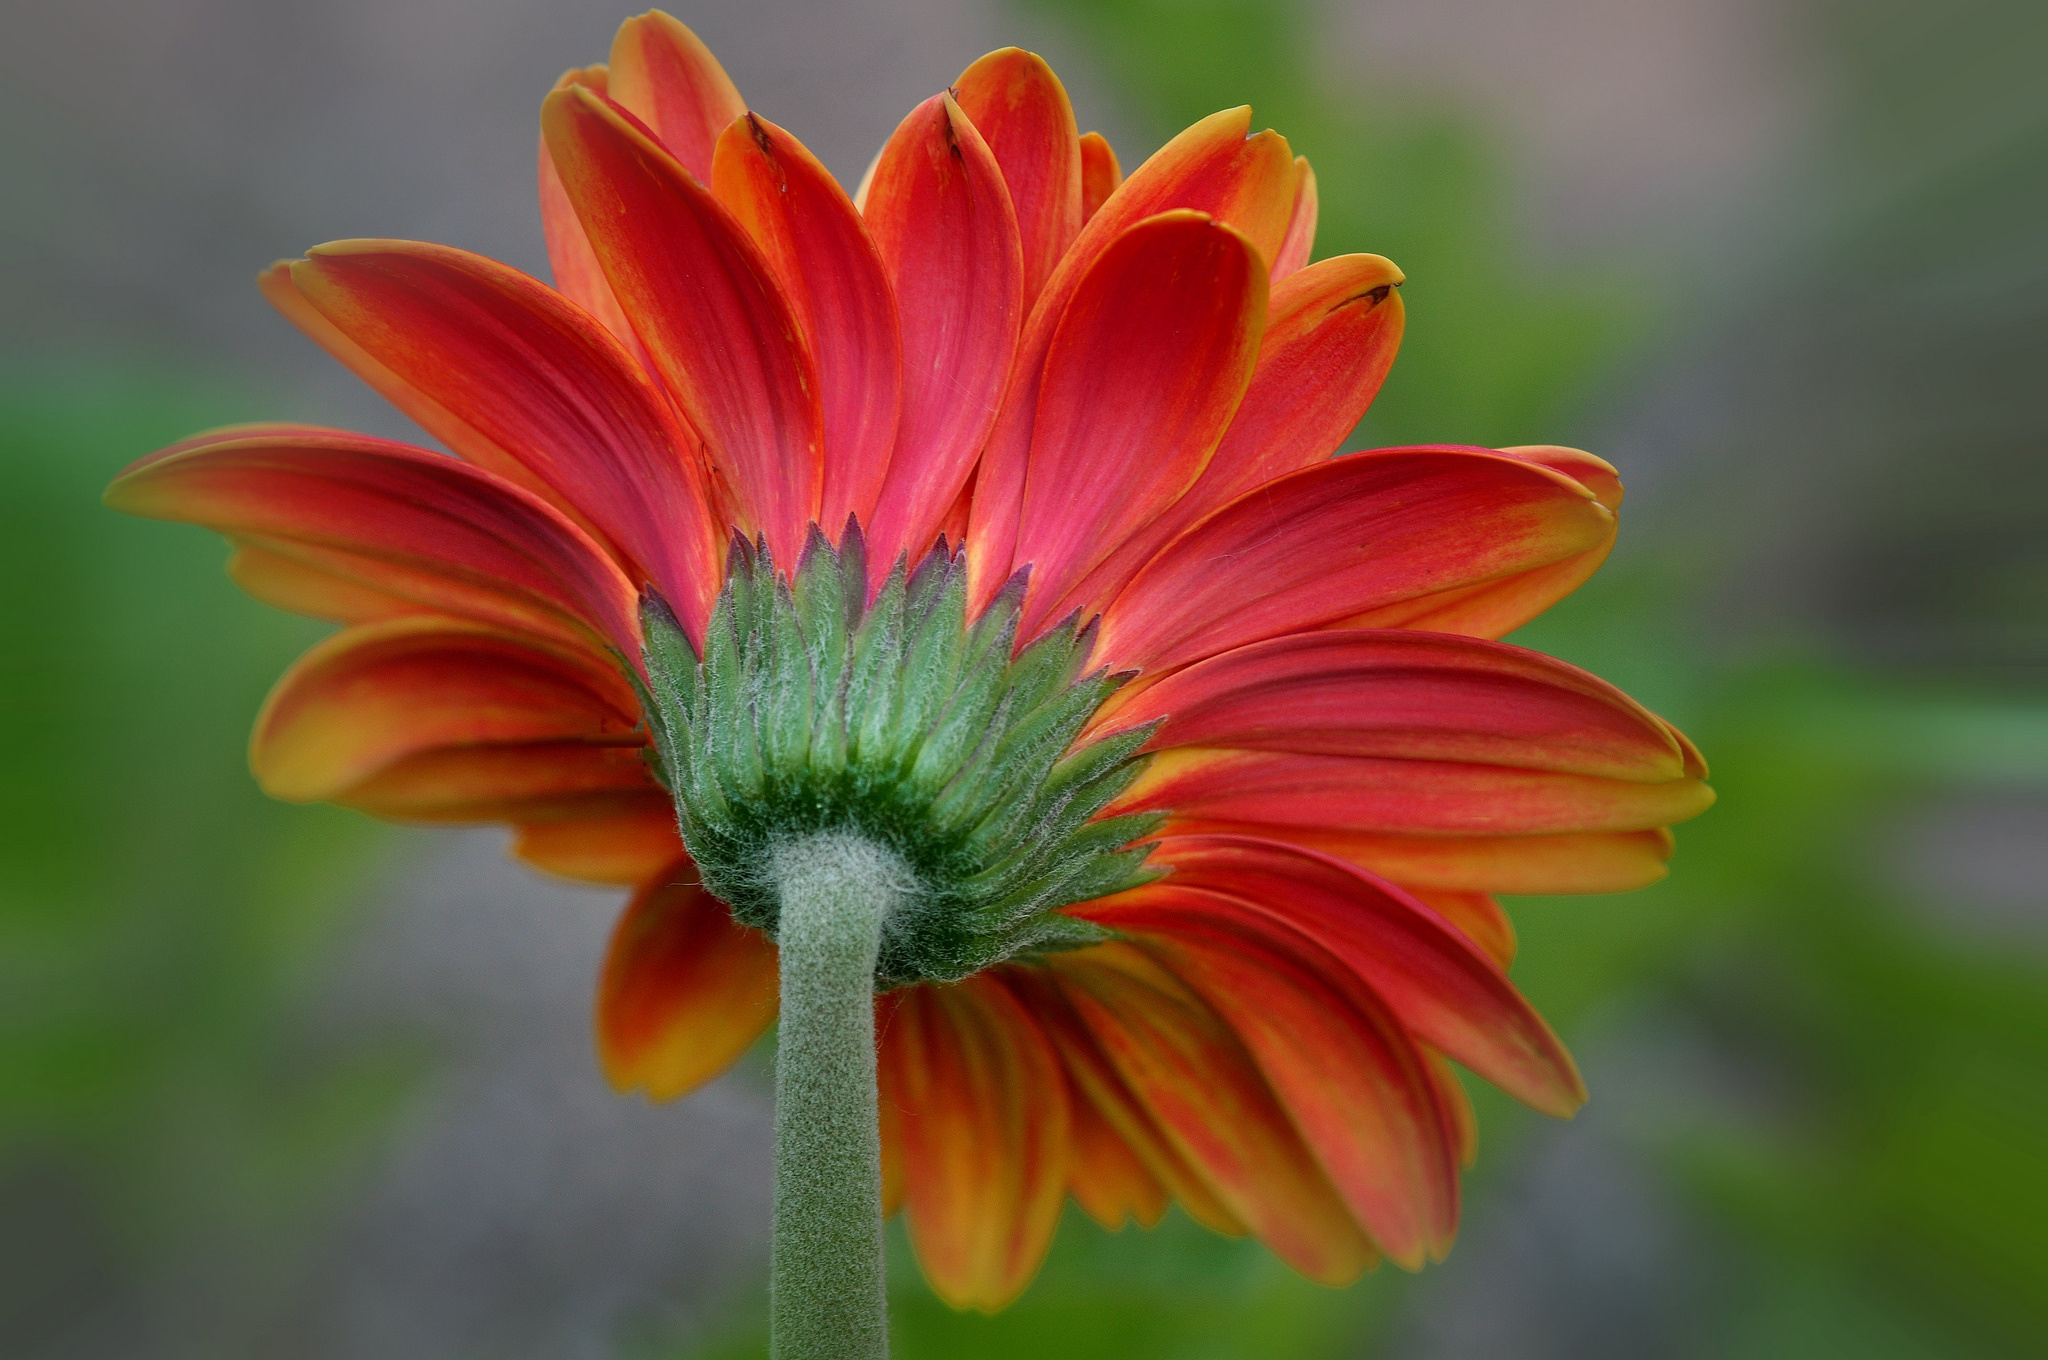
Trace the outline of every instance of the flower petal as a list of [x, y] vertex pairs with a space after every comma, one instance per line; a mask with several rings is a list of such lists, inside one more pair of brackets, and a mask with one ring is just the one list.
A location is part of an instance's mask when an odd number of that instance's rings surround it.
[[1479, 947], [1504, 971], [1512, 962], [1518, 948], [1513, 924], [1496, 899], [1488, 893], [1412, 887], [1403, 883], [1403, 889], [1435, 911]]
[[1249, 238], [1263, 260], [1275, 259], [1292, 209], [1296, 172], [1287, 142], [1271, 130], [1249, 137], [1250, 109], [1241, 108], [1212, 115], [1181, 133], [1124, 180], [1084, 225], [1037, 299], [1020, 338], [1014, 379], [977, 471], [969, 539], [972, 605], [982, 607], [1012, 572], [1046, 356], [1073, 294], [1100, 256], [1126, 229], [1161, 213], [1181, 209], [1203, 212]]
[[[1223, 1235], [1243, 1236], [1249, 1229], [1221, 1203], [1209, 1181], [1182, 1157], [1152, 1114], [1112, 1064], [1053, 974], [1041, 966], [1011, 965], [994, 972], [1029, 1009], [1058, 1054], [1069, 1081], [1076, 1142], [1069, 1173], [1073, 1192], [1078, 1201], [1110, 1213], [1105, 1203], [1129, 1200], [1142, 1222], [1154, 1201], [1146, 1184], [1156, 1185], [1165, 1196], [1178, 1201], [1193, 1220]], [[1079, 1161], [1091, 1121], [1102, 1125], [1140, 1165], [1143, 1175], [1104, 1189], [1101, 1178], [1116, 1174], [1116, 1166], [1082, 1165]]]
[[870, 521], [895, 440], [902, 381], [902, 356], [895, 301], [875, 245], [858, 211], [828, 170], [787, 131], [749, 113], [734, 121], [720, 137], [712, 168], [712, 187], [720, 202], [733, 213], [759, 247], [799, 318], [818, 369], [823, 420], [824, 474], [820, 523], [835, 534], [849, 513]]
[[266, 793], [290, 801], [345, 800], [368, 780], [406, 758], [443, 748], [568, 743], [639, 749], [644, 743], [634, 694], [617, 670], [584, 652], [438, 616], [416, 615], [350, 628], [313, 648], [279, 680], [257, 721], [251, 744], [251, 763]]
[[1083, 915], [1119, 929], [1151, 912], [1239, 912], [1286, 922], [1338, 958], [1378, 996], [1414, 1035], [1541, 1112], [1569, 1116], [1585, 1099], [1584, 1087], [1566, 1049], [1492, 959], [1439, 915], [1408, 893], [1342, 862], [1274, 840], [1251, 837], [1167, 837], [1151, 861], [1172, 871], [1167, 878], [1089, 907]]
[[868, 535], [871, 564], [885, 573], [900, 553], [921, 554], [959, 498], [994, 420], [1008, 379], [1022, 319], [1023, 264], [1017, 219], [995, 158], [975, 127], [947, 94], [922, 103], [896, 129], [874, 166], [863, 210], [897, 298], [903, 342], [903, 398], [896, 447]]
[[1295, 163], [1297, 174], [1295, 197], [1286, 233], [1272, 264], [1272, 280], [1276, 284], [1309, 264], [1312, 251], [1318, 213], [1318, 199], [1315, 175], [1306, 157], [1297, 157]]
[[584, 741], [569, 741], [438, 747], [403, 757], [331, 800], [389, 820], [440, 824], [529, 823], [595, 816], [622, 797], [657, 790], [639, 746], [603, 746]]
[[358, 623], [410, 614], [435, 612], [427, 605], [318, 568], [250, 543], [237, 544], [227, 563], [227, 574], [244, 592], [259, 601], [279, 609], [338, 622]]
[[573, 816], [523, 824], [517, 828], [512, 851], [518, 858], [548, 873], [579, 881], [626, 885], [643, 884], [684, 854], [673, 807], [665, 791], [655, 788], [590, 802]]
[[1209, 1003], [1243, 1041], [1353, 1214], [1385, 1255], [1411, 1270], [1442, 1256], [1456, 1231], [1458, 1193], [1453, 1132], [1445, 1126], [1425, 1059], [1373, 992], [1358, 985], [1349, 968], [1312, 940], [1273, 917], [1258, 918], [1224, 899], [1183, 892], [1130, 903], [1105, 918], [1141, 942]]
[[1158, 1224], [1171, 1200], [1168, 1192], [1111, 1123], [1088, 1099], [1073, 1097], [1069, 1187], [1076, 1203], [1100, 1225], [1115, 1232], [1133, 1220], [1148, 1229]]
[[606, 537], [655, 582], [694, 631], [718, 583], [723, 536], [713, 532], [702, 471], [686, 451], [690, 443], [657, 390], [616, 338], [535, 279], [468, 252], [423, 243], [360, 241], [324, 245], [290, 268], [299, 295], [367, 354], [481, 435]]
[[1161, 752], [1111, 808], [1116, 813], [1171, 810], [1186, 817], [1262, 824], [1272, 828], [1312, 827], [1381, 834], [1451, 836], [1522, 836], [1580, 832], [1643, 831], [1687, 820], [1713, 804], [1713, 790], [1696, 779], [1678, 779], [1654, 784], [1556, 772], [1451, 761], [1189, 748]]
[[1321, 463], [1266, 483], [1224, 506], [1165, 546], [1105, 610], [1098, 656], [1117, 668], [1141, 669], [1154, 676], [1246, 642], [1321, 626], [1470, 585], [1493, 582], [1561, 561], [1609, 537], [1613, 516], [1581, 484], [1559, 473], [1486, 450], [1457, 447], [1382, 449]]
[[[1532, 570], [1367, 612], [1346, 623], [1361, 627], [1405, 627], [1491, 638], [1503, 636], [1539, 615], [1590, 577], [1612, 550], [1618, 521], [1611, 521], [1606, 535], [1585, 549], [1562, 560]], [[1555, 446], [1529, 446], [1499, 450], [1500, 454], [1569, 476], [1587, 489], [1612, 515], [1618, 512], [1622, 499], [1622, 486], [1613, 466], [1587, 452]]]
[[1066, 1192], [1070, 1126], [1066, 1084], [1054, 1052], [1026, 1009], [995, 979], [980, 976], [952, 986], [918, 986], [903, 993], [889, 1014], [882, 1044], [883, 1099], [894, 1108], [891, 1132], [900, 1139], [904, 1206], [917, 1256], [936, 1293], [953, 1307], [995, 1311], [1015, 1299], [1036, 1272], [1052, 1237]]
[[609, 59], [609, 97], [630, 112], [659, 138], [670, 154], [701, 183], [711, 182], [715, 146], [722, 132], [746, 111], [746, 104], [718, 60], [690, 29], [663, 11], [656, 10], [624, 21], [615, 36]]
[[1078, 286], [1048, 352], [1016, 549], [1017, 564], [1032, 566], [1031, 590], [1019, 636], [1029, 638], [1051, 621], [1047, 613], [1090, 568], [1194, 484], [1220, 441], [1249, 382], [1266, 314], [1264, 266], [1247, 237], [1196, 212], [1172, 212], [1146, 220], [1122, 234]]
[[[1638, 889], [1665, 878], [1673, 848], [1673, 835], [1663, 827], [1637, 832], [1504, 836], [1452, 836], [1384, 834], [1327, 827], [1291, 826], [1282, 833], [1289, 842], [1327, 854], [1416, 891], [1528, 895], [1614, 893]], [[1168, 828], [1175, 833], [1274, 835], [1275, 827], [1205, 818], [1176, 817]]]
[[1018, 219], [1024, 269], [1023, 302], [1028, 309], [1082, 225], [1082, 154], [1073, 111], [1064, 87], [1043, 58], [1013, 46], [990, 53], [971, 64], [954, 83], [952, 95], [984, 139], [1001, 170]]
[[569, 640], [612, 645], [628, 658], [638, 658], [637, 591], [592, 539], [546, 502], [489, 472], [440, 454], [370, 437], [300, 426], [251, 426], [214, 431], [151, 455], [126, 469], [105, 493], [108, 505], [131, 514], [202, 524], [262, 551], [379, 594], [410, 600], [430, 609]]
[[726, 906], [694, 883], [696, 868], [684, 857], [648, 881], [624, 911], [614, 929], [603, 966], [597, 998], [597, 1045], [607, 1080], [620, 1091], [644, 1090], [651, 1099], [664, 1100], [684, 1095], [724, 1071], [765, 1031], [777, 1012], [777, 952], [766, 936], [735, 921]]
[[1046, 963], [1101, 1050], [1183, 1159], [1201, 1171], [1232, 1216], [1242, 1221], [1284, 1260], [1309, 1278], [1329, 1284], [1346, 1283], [1377, 1260], [1372, 1248], [1234, 1031], [1205, 1001], [1148, 954], [1128, 943], [1116, 942], [1051, 957]]
[[[592, 314], [631, 350], [639, 344], [606, 279], [565, 191], [544, 138], [538, 141], [538, 196], [546, 245], [555, 288]], [[554, 88], [583, 84], [602, 95], [608, 91], [608, 70], [602, 64], [566, 71]]]
[[1090, 219], [1120, 184], [1122, 177], [1119, 161], [1111, 145], [1101, 133], [1092, 131], [1081, 135], [1079, 142], [1082, 165], [1082, 192], [1081, 211], [1083, 223]]
[[1472, 763], [1587, 775], [1644, 784], [1687, 778], [1685, 758], [1666, 724], [1616, 688], [1581, 669], [1524, 648], [1452, 635], [1392, 630], [1340, 629], [1282, 636], [1220, 654], [1169, 675], [1098, 720], [1099, 731], [1122, 730], [1160, 721], [1145, 750], [1187, 746]]
[[572, 203], [612, 287], [665, 386], [706, 446], [705, 457], [724, 476], [741, 529], [764, 533], [777, 560], [796, 561], [806, 527], [819, 516], [823, 471], [818, 381], [797, 320], [761, 252], [731, 215], [661, 144], [606, 99], [581, 86], [557, 90], [543, 104], [543, 131]]
[[1392, 363], [1404, 328], [1404, 311], [1396, 288], [1403, 276], [1391, 263], [1376, 255], [1348, 255], [1327, 260], [1294, 274], [1272, 290], [1268, 319], [1250, 384], [1216, 452], [1194, 485], [1148, 524], [1125, 540], [1051, 611], [1054, 618], [1079, 608], [1084, 618], [1099, 612], [1175, 536], [1228, 502], [1277, 477], [1327, 459], [1364, 416]]

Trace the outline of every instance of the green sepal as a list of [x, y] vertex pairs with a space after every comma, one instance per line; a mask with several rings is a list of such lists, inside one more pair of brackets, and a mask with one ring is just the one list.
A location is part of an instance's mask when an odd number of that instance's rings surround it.
[[1155, 875], [1144, 866], [1158, 818], [1098, 815], [1138, 774], [1150, 728], [1075, 745], [1087, 722], [1127, 677], [1086, 670], [1095, 632], [1070, 618], [1016, 649], [1026, 573], [1011, 578], [979, 617], [968, 617], [966, 560], [942, 542], [913, 565], [900, 557], [869, 601], [866, 543], [851, 520], [836, 547], [813, 526], [794, 573], [780, 572], [764, 542], [733, 539], [726, 577], [698, 652], [658, 594], [642, 600], [645, 682], [637, 679], [684, 840], [708, 888], [728, 902], [740, 919], [774, 934], [780, 907], [771, 866], [777, 847], [827, 830], [853, 831], [893, 851], [916, 879], [885, 927], [877, 970], [877, 987], [963, 977], [997, 962], [1100, 942], [1108, 933], [1059, 909], [1132, 887]]

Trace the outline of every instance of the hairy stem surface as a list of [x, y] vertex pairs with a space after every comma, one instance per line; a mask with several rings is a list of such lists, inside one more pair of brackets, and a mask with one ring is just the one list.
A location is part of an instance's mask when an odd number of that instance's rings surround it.
[[883, 921], [909, 888], [908, 871], [894, 854], [851, 832], [825, 832], [778, 845], [772, 861], [779, 895], [780, 1013], [776, 1084], [775, 1173], [771, 1278], [772, 1353], [776, 1360], [881, 1360], [887, 1353], [874, 1014], [875, 972]]

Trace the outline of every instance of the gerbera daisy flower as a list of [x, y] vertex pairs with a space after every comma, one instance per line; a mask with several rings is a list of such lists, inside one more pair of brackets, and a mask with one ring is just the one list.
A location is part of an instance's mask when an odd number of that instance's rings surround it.
[[1173, 1202], [1216, 1231], [1254, 1234], [1310, 1278], [1338, 1284], [1385, 1258], [1415, 1269], [1450, 1246], [1474, 1124], [1454, 1064], [1559, 1117], [1585, 1099], [1571, 1057], [1506, 976], [1515, 937], [1493, 894], [1621, 891], [1662, 877], [1675, 824], [1710, 804], [1700, 756], [1670, 724], [1576, 667], [1497, 641], [1584, 581], [1613, 544], [1621, 487], [1610, 465], [1570, 448], [1425, 446], [1336, 454], [1388, 373], [1404, 324], [1397, 268], [1372, 254], [1311, 261], [1317, 193], [1309, 166], [1240, 107], [1201, 120], [1125, 177], [1041, 59], [1013, 48], [987, 55], [904, 119], [852, 195], [788, 132], [754, 113], [690, 31], [659, 12], [626, 22], [606, 64], [568, 72], [544, 102], [539, 191], [555, 286], [449, 246], [363, 239], [325, 245], [260, 277], [276, 307], [446, 446], [448, 454], [336, 430], [277, 424], [214, 430], [140, 460], [108, 492], [118, 509], [211, 526], [232, 540], [231, 575], [260, 600], [346, 625], [286, 673], [256, 721], [251, 764], [270, 793], [411, 821], [509, 823], [519, 857], [564, 877], [634, 886], [598, 985], [597, 1046], [614, 1084], [670, 1099], [725, 1069], [782, 1011], [776, 1259], [778, 1346], [879, 1344], [879, 1207], [901, 1209], [930, 1282], [952, 1304], [997, 1309], [1029, 1282], [1069, 1196], [1102, 1224], [1155, 1223]]

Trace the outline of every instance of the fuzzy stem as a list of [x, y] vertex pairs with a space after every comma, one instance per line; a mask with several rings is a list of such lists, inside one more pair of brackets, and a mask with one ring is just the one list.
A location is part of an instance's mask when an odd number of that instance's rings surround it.
[[783, 843], [773, 856], [779, 894], [780, 1012], [776, 1084], [775, 1173], [771, 1277], [771, 1349], [774, 1360], [883, 1360], [887, 1353], [874, 1012], [874, 979], [882, 924], [907, 887], [908, 870], [894, 854], [855, 834], [831, 831]]

